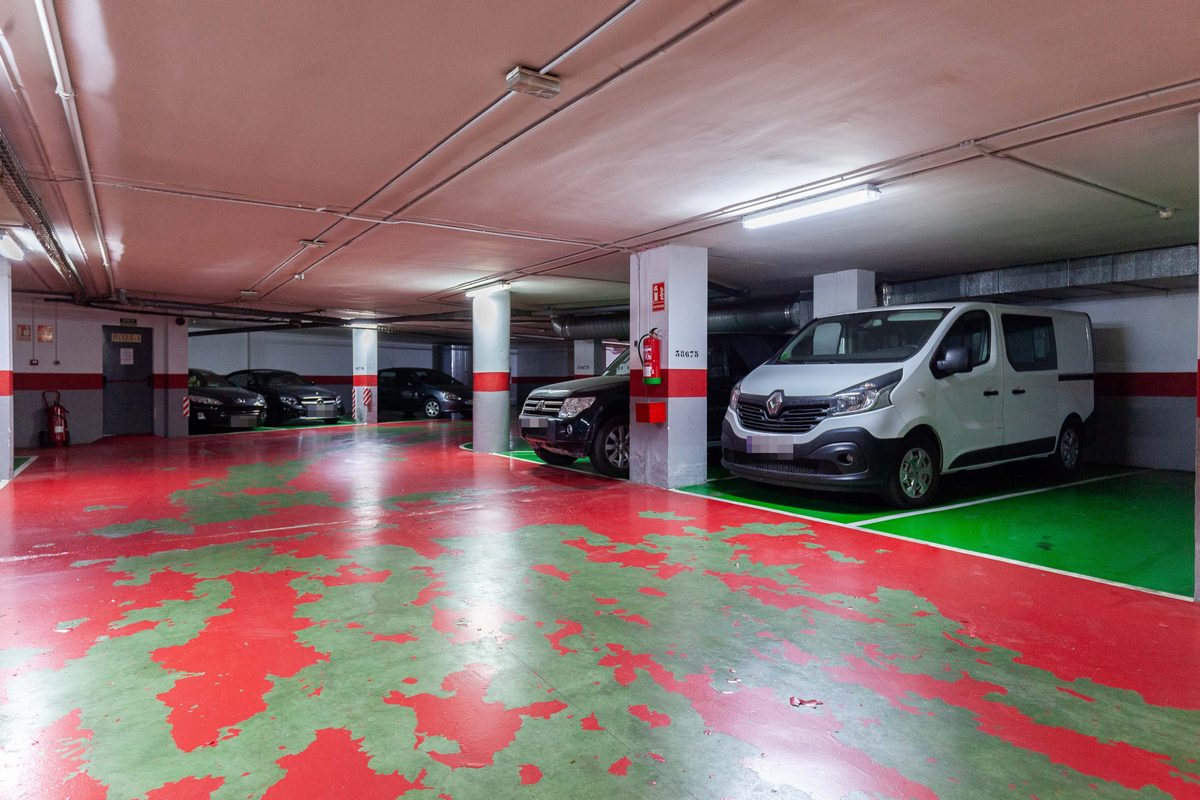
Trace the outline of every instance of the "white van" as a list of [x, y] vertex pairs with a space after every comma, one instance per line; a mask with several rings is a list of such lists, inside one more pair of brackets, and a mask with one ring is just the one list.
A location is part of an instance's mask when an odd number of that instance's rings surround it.
[[874, 308], [816, 319], [803, 328], [772, 360], [752, 371], [732, 391], [722, 430], [722, 464], [734, 474], [765, 483], [821, 489], [878, 490], [889, 503], [912, 508], [932, 501], [940, 475], [1020, 459], [1048, 456], [1059, 473], [1071, 474], [1079, 469], [1086, 430], [1090, 432], [1094, 403], [1094, 364], [1091, 322], [1086, 313], [972, 302]]

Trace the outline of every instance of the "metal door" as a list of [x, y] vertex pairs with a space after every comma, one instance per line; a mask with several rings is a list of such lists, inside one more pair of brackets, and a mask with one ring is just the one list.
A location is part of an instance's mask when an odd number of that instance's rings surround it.
[[152, 433], [154, 428], [153, 403], [152, 332], [150, 328], [103, 326], [103, 434], [111, 435]]

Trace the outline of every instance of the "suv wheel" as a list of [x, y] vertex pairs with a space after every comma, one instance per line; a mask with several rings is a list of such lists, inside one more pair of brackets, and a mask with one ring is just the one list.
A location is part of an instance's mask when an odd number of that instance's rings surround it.
[[928, 435], [920, 433], [911, 434], [903, 440], [897, 457], [890, 469], [887, 483], [883, 492], [884, 499], [891, 504], [903, 508], [914, 508], [928, 505], [936, 495], [939, 479], [939, 457], [936, 445]]
[[627, 416], [615, 416], [607, 419], [600, 426], [593, 441], [589, 458], [593, 465], [600, 473], [612, 477], [627, 478], [629, 474], [629, 421]]

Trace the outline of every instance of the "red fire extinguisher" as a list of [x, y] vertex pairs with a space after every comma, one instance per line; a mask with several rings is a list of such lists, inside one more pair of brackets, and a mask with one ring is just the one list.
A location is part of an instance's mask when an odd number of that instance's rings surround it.
[[661, 355], [662, 349], [662, 339], [657, 335], [658, 328], [653, 328], [638, 341], [642, 356], [643, 370], [643, 384], [660, 384], [662, 380]]
[[[60, 393], [56, 391], [43, 391], [43, 400], [47, 417], [47, 431], [40, 435], [42, 446], [51, 446], [56, 447], [70, 445], [70, 436], [67, 421], [68, 410], [60, 403]], [[49, 398], [53, 394], [53, 401]]]

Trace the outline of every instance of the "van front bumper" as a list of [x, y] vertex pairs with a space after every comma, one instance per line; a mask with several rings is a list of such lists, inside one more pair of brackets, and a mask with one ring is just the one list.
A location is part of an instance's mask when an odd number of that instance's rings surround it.
[[796, 443], [794, 436], [735, 431], [727, 419], [722, 425], [722, 465], [735, 475], [760, 482], [784, 486], [840, 491], [871, 491], [881, 489], [888, 480], [890, 464], [895, 463], [902, 440], [877, 438], [865, 429], [857, 427], [830, 430], [808, 441]]

